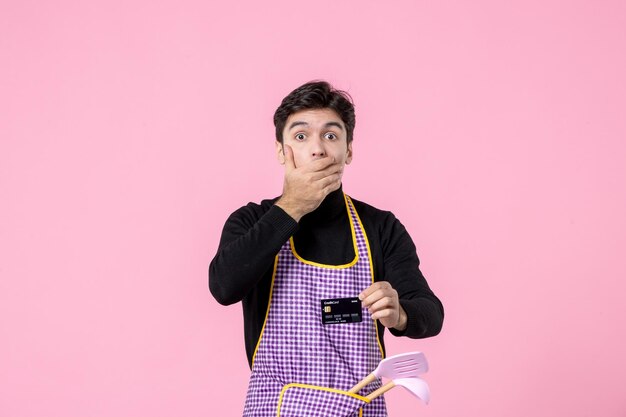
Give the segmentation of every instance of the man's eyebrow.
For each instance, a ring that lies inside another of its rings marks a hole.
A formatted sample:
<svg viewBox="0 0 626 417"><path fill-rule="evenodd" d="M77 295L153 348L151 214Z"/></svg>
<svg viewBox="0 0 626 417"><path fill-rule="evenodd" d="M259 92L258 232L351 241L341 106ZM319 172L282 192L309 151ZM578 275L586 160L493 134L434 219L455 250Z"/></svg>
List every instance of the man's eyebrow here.
<svg viewBox="0 0 626 417"><path fill-rule="evenodd" d="M308 126L308 123L307 123L303 121L296 121L290 124L292 125L289 126L289 130L293 129L295 127L305 125L303 126Z"/></svg>
<svg viewBox="0 0 626 417"><path fill-rule="evenodd" d="M303 121L295 121L289 125L289 130L291 130L296 127L301 126L303 126L308 127L309 125L307 122ZM331 121L332 122L327 122L324 126L324 128L335 127L340 128L338 129L342 130L345 128L341 124L337 122Z"/></svg>
<svg viewBox="0 0 626 417"><path fill-rule="evenodd" d="M341 130L343 130L343 127L340 123L336 122L327 122L324 127L328 128L329 127L334 126L340 129Z"/></svg>

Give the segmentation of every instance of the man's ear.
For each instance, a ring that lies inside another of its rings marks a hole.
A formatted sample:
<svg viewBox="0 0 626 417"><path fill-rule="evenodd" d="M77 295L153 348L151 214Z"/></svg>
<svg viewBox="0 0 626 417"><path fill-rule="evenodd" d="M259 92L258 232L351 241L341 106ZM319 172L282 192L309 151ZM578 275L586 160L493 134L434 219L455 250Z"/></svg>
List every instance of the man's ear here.
<svg viewBox="0 0 626 417"><path fill-rule="evenodd" d="M346 160L346 165L350 164L352 160L353 154L352 147L352 143L353 143L352 141L347 145L348 149Z"/></svg>
<svg viewBox="0 0 626 417"><path fill-rule="evenodd" d="M285 164L284 148L282 143L278 141L275 142L276 148L276 150L277 158L280 164L283 165Z"/></svg>

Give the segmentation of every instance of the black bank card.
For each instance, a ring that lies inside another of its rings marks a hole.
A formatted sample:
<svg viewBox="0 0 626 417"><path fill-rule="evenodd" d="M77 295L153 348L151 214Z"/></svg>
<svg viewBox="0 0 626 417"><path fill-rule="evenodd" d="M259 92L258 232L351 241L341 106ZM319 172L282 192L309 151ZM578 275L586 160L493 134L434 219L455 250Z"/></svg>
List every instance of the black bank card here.
<svg viewBox="0 0 626 417"><path fill-rule="evenodd" d="M342 298L321 300L322 316L322 320L323 324L336 324L360 322L362 321L362 309L360 300L356 297L349 298Z"/></svg>

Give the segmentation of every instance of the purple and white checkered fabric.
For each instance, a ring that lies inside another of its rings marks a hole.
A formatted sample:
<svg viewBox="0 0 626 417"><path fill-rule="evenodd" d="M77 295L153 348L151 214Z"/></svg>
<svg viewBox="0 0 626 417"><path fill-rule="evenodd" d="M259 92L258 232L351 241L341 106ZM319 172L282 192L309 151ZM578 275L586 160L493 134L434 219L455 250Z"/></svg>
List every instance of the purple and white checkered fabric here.
<svg viewBox="0 0 626 417"><path fill-rule="evenodd" d="M364 405L363 401L354 397L339 393L313 389L305 387L296 386L289 387L285 390L278 414L281 417L358 417L360 408Z"/></svg>
<svg viewBox="0 0 626 417"><path fill-rule="evenodd" d="M357 220L356 212L350 200L346 197L351 223L355 231L357 260L354 265L340 268L315 265L301 261L293 254L289 240L284 244L278 254L269 312L254 361L243 416L265 417L276 416L279 396L284 384L297 383L344 390L348 390L364 377L374 370L382 358L374 322L366 309L362 310L363 321L359 323L334 324L324 325L322 321L320 299L355 297L373 282L365 235ZM387 415L384 400L382 396L363 406L363 417L382 417ZM300 396L290 394L283 399L282 408L297 409ZM328 401L334 402L338 394L325 391L313 390L321 405L329 397ZM359 394L365 396L380 386L380 381L376 381L363 389ZM328 416L333 414L298 414ZM339 396L354 399L345 395Z"/></svg>

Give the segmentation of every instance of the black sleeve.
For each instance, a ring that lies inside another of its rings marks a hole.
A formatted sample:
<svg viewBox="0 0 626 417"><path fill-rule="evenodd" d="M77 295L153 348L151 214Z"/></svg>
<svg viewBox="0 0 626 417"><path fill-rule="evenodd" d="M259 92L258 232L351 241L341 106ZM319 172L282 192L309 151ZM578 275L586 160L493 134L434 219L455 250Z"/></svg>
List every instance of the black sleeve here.
<svg viewBox="0 0 626 417"><path fill-rule="evenodd" d="M294 234L298 227L297 222L279 207L274 205L265 211L258 205L250 204L234 212L228 219L223 229L217 253L211 262L209 268L209 288L213 296L220 304L227 305L241 301L251 289L255 287L268 269L272 267L276 255L284 243Z"/></svg>
<svg viewBox="0 0 626 417"><path fill-rule="evenodd" d="M430 289L427 282L419 268L420 261L417 255L415 246L410 236L403 225L389 212L381 235L384 269L383 279L389 282L398 293L400 303L407 314L407 327L403 332L395 329L389 329L394 336L406 336L412 338L422 338L434 336L441 331L444 315L443 305Z"/></svg>

